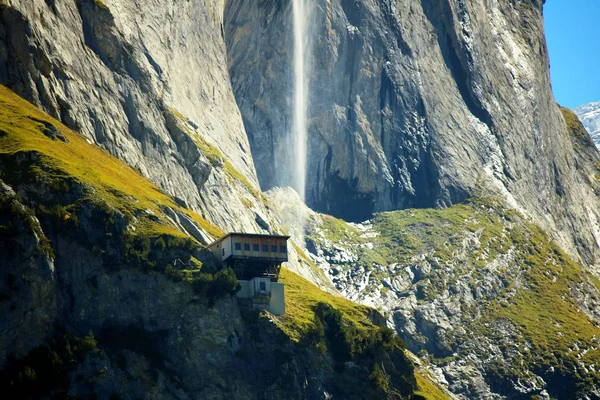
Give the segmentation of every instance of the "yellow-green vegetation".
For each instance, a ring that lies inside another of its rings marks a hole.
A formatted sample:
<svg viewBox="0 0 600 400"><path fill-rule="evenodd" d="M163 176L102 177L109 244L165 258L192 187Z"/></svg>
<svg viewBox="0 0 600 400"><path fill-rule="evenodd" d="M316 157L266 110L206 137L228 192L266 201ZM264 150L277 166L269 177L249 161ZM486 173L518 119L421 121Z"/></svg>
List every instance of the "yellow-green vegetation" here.
<svg viewBox="0 0 600 400"><path fill-rule="evenodd" d="M204 249L169 223L165 213L165 206L189 215L211 233L218 237L220 230L182 207L131 168L40 111L5 88L0 87L0 177L19 193L15 198L0 199L0 209L9 211L0 215L0 236L14 227L4 223L4 214L12 212L17 197L31 207L22 217L32 221L35 215L57 251L57 269L72 266L66 259L70 253L92 258L109 273L122 268L143 268L163 272L173 280L190 284L198 296L208 299L209 307L219 296L235 294L239 287L232 269L210 270L210 263L203 265L191 255L200 257ZM382 318L371 309L323 292L310 283L284 269L280 277L286 285L288 313L275 321L280 330L270 327L288 346L311 352L311 356L321 362L328 351L337 368L344 369L347 362L352 361L361 366L359 374L372 383L370 390L382 394L381 398L392 396L397 391L403 395L410 394L414 388L412 366L404 355L402 342L390 329L373 323L370 318ZM77 342L67 339L56 349L44 349L30 365L28 359L11 370L20 373L16 381L14 376L7 376L7 382L14 382L27 396L27 384L38 379L40 373L47 373L57 388L61 386L49 370L59 373L66 383L71 369L62 367L64 351L69 362L80 363L85 353L76 351L96 348L95 338L89 337ZM229 176L248 187L252 185L219 154ZM140 335L116 334L118 338L139 340ZM63 247L70 247L79 251L64 253ZM358 372L348 368L348 377ZM258 200L263 197L254 189ZM56 246L61 241L69 246ZM42 397L35 392L32 398Z"/></svg>
<svg viewBox="0 0 600 400"><path fill-rule="evenodd" d="M514 217L513 211L503 209L500 202L489 199L473 199L446 209L412 209L381 213L373 219L370 232L377 235L365 235L357 228L333 217L323 217L322 232L310 234L308 238L318 243L327 240L350 249L358 256L357 264L370 268L376 265L388 265L394 263L409 263L414 256L424 254L429 262L435 267L441 269L445 261L454 261L456 251L461 248L466 232L475 235L481 244L471 256L471 261L478 267L483 266L487 261L508 250L512 245L510 238L505 232L505 222ZM498 218L493 210L502 210L503 218ZM445 283L440 279L438 289L442 289ZM434 296L438 290L434 290L427 295Z"/></svg>
<svg viewBox="0 0 600 400"><path fill-rule="evenodd" d="M117 268L141 268L147 271L164 272L174 280L187 280L185 274L189 273L191 282L197 294L208 299L210 305L217 297L237 290L237 282L231 270L217 272L202 269L202 264L191 255L204 251L197 242L171 224L164 213L166 207L187 215L213 237L220 237L224 232L198 215L180 206L133 169L62 125L4 87L0 87L0 178L20 192L26 191L28 200L35 209L22 208L9 196L0 197L0 236L20 234L9 226L10 221L3 223L5 215L31 222L32 229L36 229L33 216L37 216L45 230L77 243L103 261L104 268L111 271ZM41 239L39 249L50 256L54 256L53 247L37 227L36 235Z"/></svg>
<svg viewBox="0 0 600 400"><path fill-rule="evenodd" d="M327 239L339 243L349 241L356 241L360 233L359 230L340 219L327 215L321 215L322 223L321 228L325 230Z"/></svg>
<svg viewBox="0 0 600 400"><path fill-rule="evenodd" d="M34 179L41 179L42 174L48 182L64 185L64 178L73 179L93 189L95 199L106 202L110 206L130 216L137 215L148 215L147 210L156 215L163 215L162 208L166 206L187 214L211 235L218 237L222 231L199 216L177 205L173 199L163 193L153 184L139 175L135 170L98 147L90 144L81 136L45 114L32 105L4 87L0 86L0 155L9 169L15 162L14 157L25 153L35 153L39 158L31 168L31 172L35 175ZM158 222L153 218L141 218L137 232L182 236L182 232L163 222ZM50 138L43 132L56 130L66 141Z"/></svg>
<svg viewBox="0 0 600 400"><path fill-rule="evenodd" d="M168 222L163 210L167 207L187 215L213 237L220 237L224 232L196 214L182 207L134 170L105 151L88 143L84 138L68 129L4 87L0 88L0 178L20 191L27 191L29 200L35 207L24 220L32 222L35 214L47 229L79 243L103 260L107 269L133 267L166 272L174 260L178 260L191 270L200 271L201 265L190 256L199 250L200 245ZM222 287L224 293L232 290L220 276L212 276L210 271L202 271L207 290L196 290L211 301ZM52 246L45 236L35 232L41 239L39 248L47 254L54 255ZM21 210L12 199L4 199L1 206L15 216L11 209Z"/></svg>
<svg viewBox="0 0 600 400"><path fill-rule="evenodd" d="M280 276L286 290L286 315L274 318L276 324L286 336L300 346L307 346L312 353L329 354L334 362L336 370L343 371L347 362L357 363L366 369L362 374L366 389L374 392L366 398L403 398L414 391L416 384L414 377L412 364L405 354L405 345L391 329L373 323L371 318L383 319L375 311L367 307L361 306L339 297L323 292L316 286L288 270L283 269ZM346 384L339 382L342 387Z"/></svg>
<svg viewBox="0 0 600 400"><path fill-rule="evenodd" d="M477 235L480 245L479 250L471 255L477 266L482 266L487 259L493 259L496 255L506 252L512 245L510 239L506 234L505 222L511 221L516 215L514 211L504 209L501 203L493 199L473 199L446 209L415 209L379 214L373 221L374 227L380 234L384 249L387 250L386 259L390 259L390 254L399 254L401 260L419 253L428 253L432 259L447 260L453 259L457 249L461 247L465 232Z"/></svg>
<svg viewBox="0 0 600 400"><path fill-rule="evenodd" d="M415 371L416 382L417 380L418 391L414 393L420 397L427 400L449 400L449 397L435 384L429 380L419 373Z"/></svg>
<svg viewBox="0 0 600 400"><path fill-rule="evenodd" d="M280 281L285 284L286 308L286 314L275 319L276 323L288 337L297 342L315 329L316 309L320 303L328 304L342 312L344 319L360 330L376 328L367 316L374 311L366 306L359 305L344 298L332 295L321 290L315 285L283 267L280 276Z"/></svg>
<svg viewBox="0 0 600 400"><path fill-rule="evenodd" d="M566 123L568 131L573 139L576 149L581 149L586 147L595 146L590 136L581 122L575 113L571 110L567 108L559 106Z"/></svg>
<svg viewBox="0 0 600 400"><path fill-rule="evenodd" d="M600 374L592 369L585 372L578 370L577 365L582 362L586 365L599 365L600 361L600 328L581 310L579 305L572 295L574 288L587 286L592 296L597 296L600 288L597 280L587 273L561 249L539 228L531 224L526 224L527 229L513 231L513 240L524 264L524 274L526 286L518 289L516 295L506 302L501 301L492 303L486 313L488 319L497 319L506 318L516 325L522 335L515 341L530 344L534 349L524 359L524 367L535 365L547 368L551 366L561 366L575 377L577 389L584 389L591 380L597 383L600 379ZM500 374L514 375L517 371L506 371L500 370ZM507 292L515 288L508 286Z"/></svg>

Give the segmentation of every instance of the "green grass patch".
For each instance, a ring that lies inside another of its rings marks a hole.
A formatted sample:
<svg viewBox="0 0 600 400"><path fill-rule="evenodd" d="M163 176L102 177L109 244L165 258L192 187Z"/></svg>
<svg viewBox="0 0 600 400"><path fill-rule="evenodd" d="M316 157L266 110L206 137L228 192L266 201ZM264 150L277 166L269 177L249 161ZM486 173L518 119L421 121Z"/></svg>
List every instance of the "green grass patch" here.
<svg viewBox="0 0 600 400"><path fill-rule="evenodd" d="M344 319L360 330L376 328L368 317L373 310L365 306L359 305L343 298L324 292L315 285L283 267L280 276L280 281L285 284L286 314L275 319L276 323L287 336L294 341L298 342L306 335L315 330L316 311L319 304L323 303L328 304L341 312Z"/></svg>
<svg viewBox="0 0 600 400"><path fill-rule="evenodd" d="M285 268L280 273L280 281L285 284L286 314L282 316L272 317L275 323L288 338L302 346L308 346L323 354L328 353L334 362L334 368L338 371L343 371L347 362L351 362L369 369L364 381L370 391L374 391L370 396L374 398L403 398L412 393L416 387L412 364L406 356L404 343L390 328L374 324L370 318L382 319L373 309L353 303L343 298L332 295L322 291L316 286Z"/></svg>
<svg viewBox="0 0 600 400"><path fill-rule="evenodd" d="M416 371L415 376L417 381L418 391L414 393L423 399L428 400L449 400L449 398L437 385L426 378L422 375Z"/></svg>
<svg viewBox="0 0 600 400"><path fill-rule="evenodd" d="M600 374L591 369L586 372L577 364L582 362L587 366L600 365L600 328L586 316L573 297L572 290L586 283L600 288L598 281L560 249L544 231L528 221L514 210L506 209L500 201L488 198L471 200L445 209L414 209L382 213L376 216L366 230L358 229L339 220L324 218L323 225L310 234L309 238L324 245L344 248L359 256L357 261L348 261L372 270L371 288L377 287L381 280L388 277L385 269L370 268L376 265L414 265L415 257L426 260L430 267L425 278L415 283L417 299L423 302L431 301L441 294L457 279L466 279L473 291L478 290L482 275L492 273L502 281L503 285L479 299L476 314L469 320L470 311L465 308L465 328L470 335L493 338L497 335L504 335L493 328L498 321L509 321L519 332L512 340L521 348L532 348L531 352L523 352L518 360L505 365L490 363L487 368L489 373L500 381L515 380L534 372L542 375L544 379L571 382L569 389L583 396L590 384L600 382ZM494 260L511 252L508 264L493 271L484 272ZM550 394L555 397L565 395L553 387L549 387ZM458 343L453 343L451 332L447 337L452 348L457 348ZM550 367L554 368L556 376L546 376ZM575 343L581 350L573 351Z"/></svg>
<svg viewBox="0 0 600 400"><path fill-rule="evenodd" d="M513 244L510 236L506 234L506 223L517 217L513 211L503 209L500 203L491 199L473 199L446 209L412 209L380 213L371 221L372 226L364 231L335 218L324 216L318 230L309 233L308 239L327 246L327 242L347 249L358 257L355 263L373 271L373 277L383 279L386 275L373 267L394 264L410 264L415 256L423 256L434 268L433 274L438 274L437 280L434 276L431 280L438 286L422 287L421 294L427 298L433 298L446 286L442 270L446 264L455 262L457 251L463 247L463 243L467 235L473 236L478 242L468 260L474 267L481 268L491 259L507 251Z"/></svg>
<svg viewBox="0 0 600 400"><path fill-rule="evenodd" d="M2 162L1 177L10 184L20 184L14 180L16 174L23 175L23 171L18 171L17 161L24 155L33 155L34 162L29 165L28 177L21 176L34 181L43 180L57 190L64 191L70 189L64 185L73 180L89 188L95 198L104 200L108 205L128 215L142 216L139 226L140 232L168 233L174 235L182 235L175 227L165 222L158 223L145 212L148 210L165 221L162 207L168 207L187 214L212 236L219 237L222 231L198 215L176 204L175 201L125 163L117 159L101 148L90 144L81 136L45 114L32 105L4 87L0 85L0 155ZM48 132L58 132L66 141L50 138Z"/></svg>
<svg viewBox="0 0 600 400"><path fill-rule="evenodd" d="M515 296L507 303L493 302L485 312L486 320L500 319L504 318L510 320L517 328L522 336L514 339L532 346L531 356L525 359L524 370L542 366L560 368L565 375L571 375L575 380L575 390L585 390L589 381L600 382L600 373L589 370L585 372L574 367L580 361L587 365L600 365L600 352L598 345L600 330L581 310L572 296L572 288L586 282L592 282L598 291L597 279L593 279L561 249L538 227L528 224L528 229L521 233L519 249L526 268L525 275L526 287L520 288ZM579 349L590 349L581 357L573 350L575 343ZM516 371L499 371L500 374L507 373L514 374Z"/></svg>

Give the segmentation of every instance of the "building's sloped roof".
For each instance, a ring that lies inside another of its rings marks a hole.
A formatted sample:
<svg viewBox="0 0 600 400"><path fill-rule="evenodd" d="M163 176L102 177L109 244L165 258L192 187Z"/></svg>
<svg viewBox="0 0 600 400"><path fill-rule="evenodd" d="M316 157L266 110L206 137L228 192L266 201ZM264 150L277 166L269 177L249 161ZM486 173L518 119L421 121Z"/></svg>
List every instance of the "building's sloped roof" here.
<svg viewBox="0 0 600 400"><path fill-rule="evenodd" d="M290 236L284 235L269 235L265 234L247 233L231 232L213 242L208 245L208 247L212 247L227 238L231 236L257 237L262 238L270 238L283 239L287 240L291 237Z"/></svg>

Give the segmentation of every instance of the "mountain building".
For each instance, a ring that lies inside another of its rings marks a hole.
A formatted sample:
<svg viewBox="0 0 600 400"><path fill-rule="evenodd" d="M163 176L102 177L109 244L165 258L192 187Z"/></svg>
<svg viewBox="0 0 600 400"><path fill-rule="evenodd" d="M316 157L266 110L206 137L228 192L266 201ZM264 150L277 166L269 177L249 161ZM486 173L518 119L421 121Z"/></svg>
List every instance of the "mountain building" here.
<svg viewBox="0 0 600 400"><path fill-rule="evenodd" d="M278 281L281 264L288 261L288 251L287 242L290 236L240 233L230 233L207 246L211 251L222 267L231 267L235 273L241 288L237 293L238 297L251 299L253 306L258 309L264 309L276 315L281 315L285 313L284 285Z"/></svg>

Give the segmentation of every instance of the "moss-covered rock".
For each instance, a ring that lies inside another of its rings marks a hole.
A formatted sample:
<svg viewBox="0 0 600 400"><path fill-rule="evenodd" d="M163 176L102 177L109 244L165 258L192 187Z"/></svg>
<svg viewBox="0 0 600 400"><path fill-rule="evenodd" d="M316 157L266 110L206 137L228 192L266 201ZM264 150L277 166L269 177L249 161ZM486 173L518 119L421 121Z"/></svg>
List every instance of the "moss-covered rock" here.
<svg viewBox="0 0 600 400"><path fill-rule="evenodd" d="M592 395L598 390L600 383L595 367L600 360L598 341L600 334L600 319L594 310L599 304L599 286L595 278L567 255L539 228L517 212L504 207L500 201L492 199L474 199L446 209L414 209L379 214L372 220L362 224L350 224L324 216L313 216L308 240L314 251L313 257L328 273L334 283L349 298L382 310L412 351L418 352L435 365L448 381L451 390L473 397L485 396L494 393L507 396L549 395L558 398Z"/></svg>

